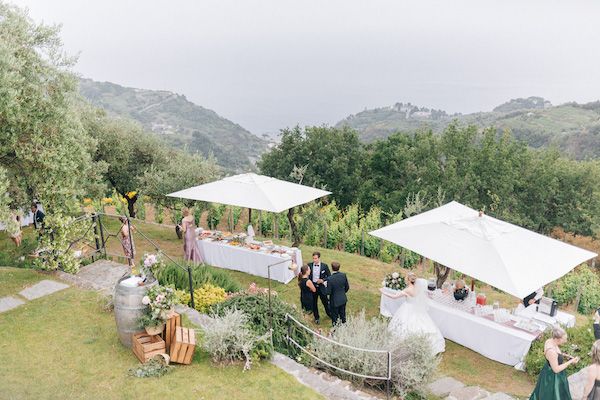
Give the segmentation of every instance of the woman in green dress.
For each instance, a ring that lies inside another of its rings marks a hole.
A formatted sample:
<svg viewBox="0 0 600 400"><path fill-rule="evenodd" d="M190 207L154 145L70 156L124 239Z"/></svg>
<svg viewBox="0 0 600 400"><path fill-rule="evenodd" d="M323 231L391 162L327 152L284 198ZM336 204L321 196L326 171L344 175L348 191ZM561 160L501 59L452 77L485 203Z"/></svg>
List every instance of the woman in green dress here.
<svg viewBox="0 0 600 400"><path fill-rule="evenodd" d="M561 328L554 328L552 332L552 337L545 342L544 349L544 354L547 361L544 366L538 379L537 384L529 400L572 400L565 370L572 364L579 362L579 357L573 358L565 362L564 358L559 346L567 342L567 333Z"/></svg>

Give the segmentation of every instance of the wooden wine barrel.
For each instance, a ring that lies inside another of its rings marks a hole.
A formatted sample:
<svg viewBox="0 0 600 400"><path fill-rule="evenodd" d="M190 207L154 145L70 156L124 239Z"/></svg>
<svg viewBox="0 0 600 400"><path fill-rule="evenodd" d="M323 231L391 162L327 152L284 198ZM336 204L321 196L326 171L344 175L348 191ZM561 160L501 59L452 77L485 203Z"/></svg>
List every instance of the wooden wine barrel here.
<svg viewBox="0 0 600 400"><path fill-rule="evenodd" d="M120 284L122 280L129 278L129 276L125 276L119 280L115 288L114 296L113 300L115 317L119 338L122 344L130 348L132 347L132 335L143 331L138 324L138 320L142 315L146 307L142 303L142 299L145 295L148 287L157 285L157 281L155 280L142 286L134 287L127 287Z"/></svg>

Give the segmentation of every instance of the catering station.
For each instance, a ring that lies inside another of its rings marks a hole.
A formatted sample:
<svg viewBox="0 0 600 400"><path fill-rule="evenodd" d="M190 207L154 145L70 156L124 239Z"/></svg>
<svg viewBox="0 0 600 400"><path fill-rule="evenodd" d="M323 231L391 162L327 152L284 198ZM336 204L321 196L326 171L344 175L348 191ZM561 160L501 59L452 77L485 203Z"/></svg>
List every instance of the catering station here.
<svg viewBox="0 0 600 400"><path fill-rule="evenodd" d="M281 263L288 268L276 268L271 273L271 279L287 284L295 277L297 266L302 266L302 254L299 248L274 245L271 241L259 242L244 233L233 234L226 232L204 230L200 233L197 244L206 263L216 267L239 271L266 278L268 277L267 265L275 264L289 258L290 263Z"/></svg>
<svg viewBox="0 0 600 400"><path fill-rule="evenodd" d="M486 215L482 212L453 201L442 206L371 232L370 234L401 246L464 275L488 284L515 297L514 307L520 299L524 299L544 286L566 274L578 265L598 255L597 254L542 235ZM429 289L427 299L428 313L445 338L475 351L491 359L520 369L532 343L550 326L561 325L568 327L574 326L576 317L557 309L555 301L542 296L537 302L508 309L500 307L498 303L488 304L485 294L466 290L464 298L454 298L455 288L448 282L441 288L436 288L436 282L422 283ZM382 293L380 311L382 315L392 317L405 299L389 297ZM390 294L391 289L386 287L382 291Z"/></svg>

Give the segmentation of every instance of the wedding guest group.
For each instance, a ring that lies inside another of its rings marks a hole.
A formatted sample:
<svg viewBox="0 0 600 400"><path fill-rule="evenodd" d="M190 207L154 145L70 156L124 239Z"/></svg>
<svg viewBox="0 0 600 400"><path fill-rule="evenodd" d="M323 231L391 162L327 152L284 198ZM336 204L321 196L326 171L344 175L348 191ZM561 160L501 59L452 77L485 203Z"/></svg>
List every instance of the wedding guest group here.
<svg viewBox="0 0 600 400"><path fill-rule="evenodd" d="M327 316L331 318L333 325L346 322L346 306L348 301L346 293L349 291L350 287L346 274L340 272L341 264L335 261L332 264L333 273L331 273L328 265L321 260L321 254L317 251L313 253L313 261L301 267L298 277L298 283L300 290L300 300L303 311L313 315L316 324L320 324L319 298Z"/></svg>

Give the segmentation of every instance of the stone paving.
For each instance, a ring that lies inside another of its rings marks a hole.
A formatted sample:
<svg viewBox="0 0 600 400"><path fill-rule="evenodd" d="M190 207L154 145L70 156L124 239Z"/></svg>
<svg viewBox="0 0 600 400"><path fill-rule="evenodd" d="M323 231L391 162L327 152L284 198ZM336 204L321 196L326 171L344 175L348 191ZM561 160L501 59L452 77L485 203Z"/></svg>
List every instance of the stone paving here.
<svg viewBox="0 0 600 400"><path fill-rule="evenodd" d="M58 291L63 290L69 287L69 285L62 283L50 280L43 280L25 289L18 294L28 300L32 300L54 293Z"/></svg>
<svg viewBox="0 0 600 400"><path fill-rule="evenodd" d="M24 301L15 297L11 296L7 296L7 297L0 298L0 313L10 310L19 306L26 303Z"/></svg>
<svg viewBox="0 0 600 400"><path fill-rule="evenodd" d="M88 265L83 267L74 275L59 271L55 274L61 279L71 283L81 288L91 290L96 290L108 295L113 295L114 288L119 279L130 272L130 268L126 265L107 260L98 260Z"/></svg>
<svg viewBox="0 0 600 400"><path fill-rule="evenodd" d="M69 285L59 282L51 280L43 280L35 284L24 289L16 295L0 298L0 313L14 309L26 303L26 300L32 300L49 295L58 291L64 290L69 287Z"/></svg>
<svg viewBox="0 0 600 400"><path fill-rule="evenodd" d="M461 382L453 378L447 377L442 377L428 385L428 391L434 396L448 400L515 400L513 397L501 392L491 394L487 391L477 386L466 386Z"/></svg>

